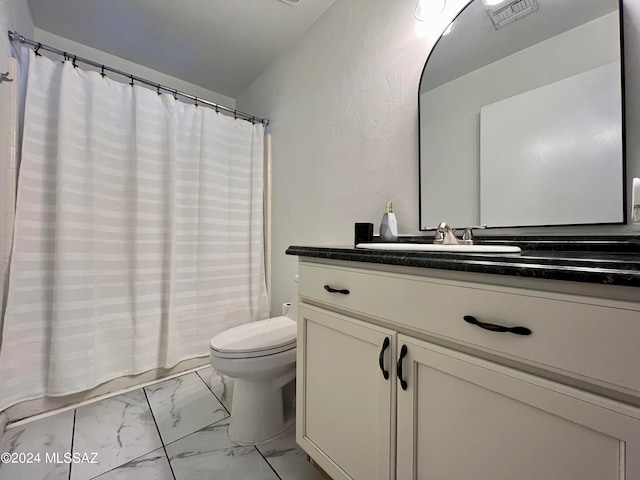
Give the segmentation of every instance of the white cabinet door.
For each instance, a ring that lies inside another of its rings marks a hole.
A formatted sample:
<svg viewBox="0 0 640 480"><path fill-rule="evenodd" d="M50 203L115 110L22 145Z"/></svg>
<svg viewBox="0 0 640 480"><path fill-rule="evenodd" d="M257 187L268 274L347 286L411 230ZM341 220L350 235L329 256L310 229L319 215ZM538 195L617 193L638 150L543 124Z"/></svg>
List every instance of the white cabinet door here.
<svg viewBox="0 0 640 480"><path fill-rule="evenodd" d="M395 356L395 332L321 309L301 304L298 313L297 362L297 441L333 479L374 480L387 480L394 477L393 447L395 444L395 397L395 368L392 368ZM380 364L381 352L387 341L387 346L382 354L382 369ZM383 369L388 372L388 378L384 378Z"/></svg>
<svg viewBox="0 0 640 480"><path fill-rule="evenodd" d="M407 383L404 391L398 382L397 415L397 480L516 480L640 480L640 410L531 375L398 334L398 351L406 344L407 352L402 363L402 377Z"/></svg>

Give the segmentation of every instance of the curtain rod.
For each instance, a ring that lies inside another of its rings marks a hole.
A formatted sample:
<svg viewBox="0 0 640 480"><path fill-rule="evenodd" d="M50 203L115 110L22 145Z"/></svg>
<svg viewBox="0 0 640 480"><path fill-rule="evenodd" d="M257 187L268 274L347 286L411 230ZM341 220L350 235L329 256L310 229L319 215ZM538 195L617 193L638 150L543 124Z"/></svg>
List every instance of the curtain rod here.
<svg viewBox="0 0 640 480"><path fill-rule="evenodd" d="M130 79L132 85L136 82L151 86L157 89L158 93L162 90L169 93L193 100L196 106L202 104L215 108L216 112L221 111L226 112L237 118L255 123L262 123L265 127L269 124L269 120L256 117L246 113L217 104L163 85L105 65L58 49L26 38L17 32L8 31L8 36L10 41L26 44L35 47L36 54L41 50L45 50L64 57L67 60L72 60L75 67L75 62L81 62L101 69L101 73L104 77L104 72L108 71Z"/></svg>

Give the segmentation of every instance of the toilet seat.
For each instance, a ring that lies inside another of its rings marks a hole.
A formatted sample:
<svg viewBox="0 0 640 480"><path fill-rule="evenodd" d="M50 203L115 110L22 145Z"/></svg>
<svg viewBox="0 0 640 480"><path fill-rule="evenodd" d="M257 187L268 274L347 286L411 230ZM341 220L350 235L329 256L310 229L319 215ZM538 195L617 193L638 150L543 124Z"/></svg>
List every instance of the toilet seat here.
<svg viewBox="0 0 640 480"><path fill-rule="evenodd" d="M273 355L290 350L296 347L296 340L297 322L287 317L281 316L237 326L212 337L210 344L211 354L221 358L252 358Z"/></svg>

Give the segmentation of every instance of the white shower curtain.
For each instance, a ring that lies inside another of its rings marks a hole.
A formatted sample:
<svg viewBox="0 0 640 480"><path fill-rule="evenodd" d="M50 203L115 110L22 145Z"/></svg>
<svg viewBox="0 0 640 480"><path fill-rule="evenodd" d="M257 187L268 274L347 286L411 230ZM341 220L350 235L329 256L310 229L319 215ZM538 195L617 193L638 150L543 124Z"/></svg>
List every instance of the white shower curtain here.
<svg viewBox="0 0 640 480"><path fill-rule="evenodd" d="M207 108L184 105L172 97L137 86L123 85L97 74L30 54L21 166L19 178L14 245L0 358L0 409L34 397L64 395L89 389L107 380L160 367L170 367L185 359L208 354L208 339L227 328L269 316L265 284L263 237L263 126L228 117Z"/></svg>

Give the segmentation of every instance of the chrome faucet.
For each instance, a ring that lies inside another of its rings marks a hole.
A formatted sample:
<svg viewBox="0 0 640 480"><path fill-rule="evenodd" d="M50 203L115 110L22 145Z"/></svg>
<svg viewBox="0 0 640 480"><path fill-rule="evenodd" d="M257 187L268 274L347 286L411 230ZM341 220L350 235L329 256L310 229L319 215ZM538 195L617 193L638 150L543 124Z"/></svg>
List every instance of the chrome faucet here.
<svg viewBox="0 0 640 480"><path fill-rule="evenodd" d="M462 239L458 239L455 234L455 230L450 227L446 222L441 222L436 229L433 244L456 245L474 245L473 229L482 229L486 228L486 225L478 226L471 226L466 228L463 233Z"/></svg>
<svg viewBox="0 0 640 480"><path fill-rule="evenodd" d="M436 230L433 242L435 244L456 245L460 243L456 236L455 231L445 222L441 222L436 229Z"/></svg>

